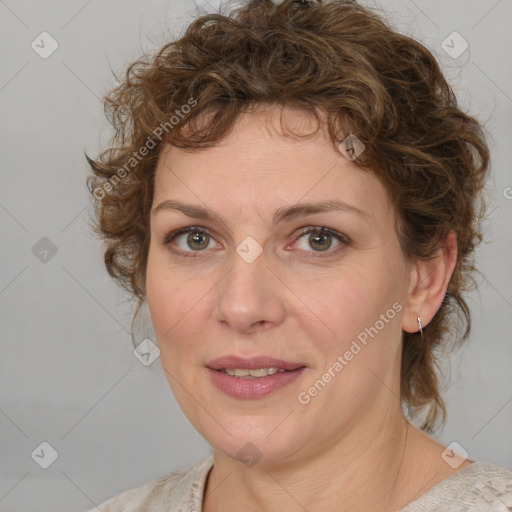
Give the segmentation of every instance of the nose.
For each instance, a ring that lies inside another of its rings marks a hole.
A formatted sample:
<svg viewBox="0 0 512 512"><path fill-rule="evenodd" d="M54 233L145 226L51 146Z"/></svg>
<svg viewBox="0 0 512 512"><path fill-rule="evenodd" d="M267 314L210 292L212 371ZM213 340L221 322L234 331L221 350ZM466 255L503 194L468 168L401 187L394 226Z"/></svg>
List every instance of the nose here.
<svg viewBox="0 0 512 512"><path fill-rule="evenodd" d="M232 268L218 286L214 314L217 321L230 327L239 333L251 333L274 326L279 325L285 319L286 309L283 284L276 276L274 271L270 269L264 251L252 262L247 261L234 251Z"/></svg>

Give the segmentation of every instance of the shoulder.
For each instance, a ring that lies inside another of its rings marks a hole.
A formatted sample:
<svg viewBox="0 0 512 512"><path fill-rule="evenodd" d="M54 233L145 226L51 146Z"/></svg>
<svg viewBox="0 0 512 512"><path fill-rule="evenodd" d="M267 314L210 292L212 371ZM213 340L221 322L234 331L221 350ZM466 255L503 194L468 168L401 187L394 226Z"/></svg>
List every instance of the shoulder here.
<svg viewBox="0 0 512 512"><path fill-rule="evenodd" d="M472 464L457 472L440 482L407 506L402 508L400 512L446 511L453 512L501 512L507 512L512 510L512 471L484 462L473 462Z"/></svg>
<svg viewBox="0 0 512 512"><path fill-rule="evenodd" d="M201 510L203 491L207 475L213 464L213 456L198 463L172 472L147 482L140 486L126 491L109 499L88 512L95 512L99 509L103 512L138 512L142 510L149 512L172 512L179 510L192 510L194 506L197 510Z"/></svg>

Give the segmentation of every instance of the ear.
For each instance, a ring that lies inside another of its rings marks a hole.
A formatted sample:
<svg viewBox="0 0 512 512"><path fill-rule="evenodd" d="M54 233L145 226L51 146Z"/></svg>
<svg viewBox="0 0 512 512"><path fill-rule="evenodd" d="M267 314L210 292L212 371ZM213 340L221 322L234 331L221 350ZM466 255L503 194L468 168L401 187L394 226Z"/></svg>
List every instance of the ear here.
<svg viewBox="0 0 512 512"><path fill-rule="evenodd" d="M448 285L457 261L457 239L455 233L452 229L446 237L439 242L437 251L434 257L428 260L415 262L411 267L409 292L405 304L405 310L402 322L402 330L411 333L419 331L417 317L421 318L422 327L426 326L432 319L440 307L445 296Z"/></svg>

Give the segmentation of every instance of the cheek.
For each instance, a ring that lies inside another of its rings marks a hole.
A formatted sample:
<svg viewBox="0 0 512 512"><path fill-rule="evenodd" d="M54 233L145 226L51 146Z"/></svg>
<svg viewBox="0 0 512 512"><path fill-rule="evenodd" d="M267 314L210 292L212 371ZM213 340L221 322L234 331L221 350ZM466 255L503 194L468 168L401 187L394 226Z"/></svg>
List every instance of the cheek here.
<svg viewBox="0 0 512 512"><path fill-rule="evenodd" d="M395 284L396 275L373 268L371 275L352 268L351 272L338 275L337 279L330 280L323 300L317 302L322 322L315 332L309 331L310 338L315 344L316 357L314 370L301 389L301 393L297 398L301 405L311 406L312 415L321 414L336 426L339 410L344 410L347 417L357 414L363 403L371 403L382 390L382 381L387 379L388 373L397 371L397 363L400 352L402 303ZM329 327L328 332L323 324Z"/></svg>
<svg viewBox="0 0 512 512"><path fill-rule="evenodd" d="M317 325L312 337L316 342L318 350L323 353L324 358L323 365L328 365L350 348L353 341L357 341L370 359L377 360L384 351L386 351L400 340L401 325L399 312L403 309L397 270L384 264L374 262L369 266L360 261L361 265L347 267L329 279L322 280L322 285L313 282L309 287L302 288L308 297L305 301L321 321L310 322L310 326ZM374 340L380 340L375 348L366 350ZM358 355L357 359L366 360Z"/></svg>
<svg viewBox="0 0 512 512"><path fill-rule="evenodd" d="M341 274L333 277L320 283L313 283L310 291L311 295L310 302L318 313L330 335L338 338L349 333L351 329L358 325L363 317L367 314L369 297L365 289L364 284L355 272L350 272Z"/></svg>
<svg viewBox="0 0 512 512"><path fill-rule="evenodd" d="M196 328L206 321L201 315L201 303L208 291L208 283L204 280L199 278L189 279L183 279L175 269L169 269L153 261L149 258L146 276L146 283L147 301L152 323L162 355L163 356L169 351L177 351L185 344L190 354L197 338L194 334Z"/></svg>

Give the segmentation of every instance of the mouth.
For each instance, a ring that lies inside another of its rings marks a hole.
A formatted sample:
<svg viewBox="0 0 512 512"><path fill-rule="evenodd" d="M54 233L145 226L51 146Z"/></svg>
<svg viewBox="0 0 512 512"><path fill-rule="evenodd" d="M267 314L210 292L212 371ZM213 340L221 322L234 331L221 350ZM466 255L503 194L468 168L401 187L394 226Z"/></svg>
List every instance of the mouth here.
<svg viewBox="0 0 512 512"><path fill-rule="evenodd" d="M221 369L217 370L231 376L246 379L257 379L273 375L277 373L283 373L289 371L281 368L273 367L268 368L250 369L238 369L240 368L232 369L233 368L225 369Z"/></svg>
<svg viewBox="0 0 512 512"><path fill-rule="evenodd" d="M301 375L306 369L306 365L265 356L246 359L233 356L227 356L210 361L206 366L210 373L213 384L227 395L238 398L247 399L255 399L264 397L289 384Z"/></svg>
<svg viewBox="0 0 512 512"><path fill-rule="evenodd" d="M267 356L260 356L249 358L244 358L236 356L223 356L213 360L206 364L207 367L216 370L225 371L240 370L245 371L260 370L274 370L291 371L307 366L303 363L299 363L287 361ZM271 371L271 375L278 372ZM261 375L255 374L256 378ZM242 376L243 374L238 375Z"/></svg>

